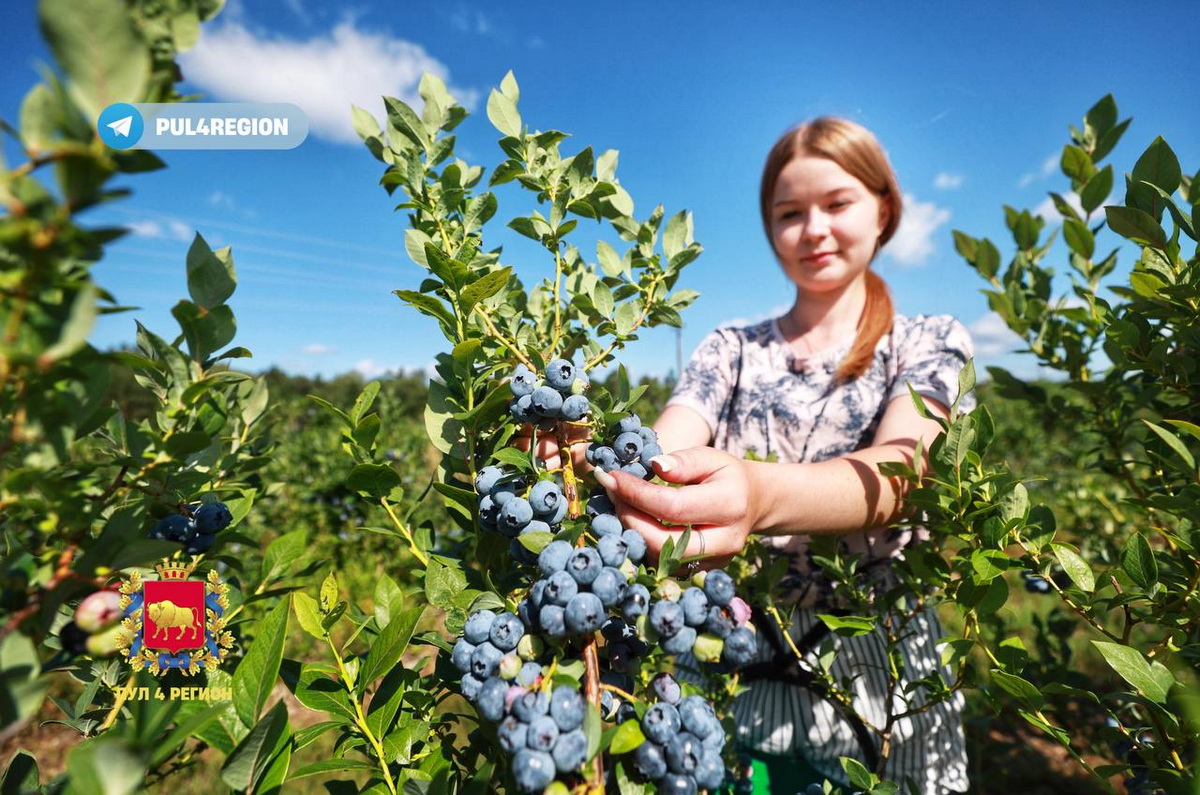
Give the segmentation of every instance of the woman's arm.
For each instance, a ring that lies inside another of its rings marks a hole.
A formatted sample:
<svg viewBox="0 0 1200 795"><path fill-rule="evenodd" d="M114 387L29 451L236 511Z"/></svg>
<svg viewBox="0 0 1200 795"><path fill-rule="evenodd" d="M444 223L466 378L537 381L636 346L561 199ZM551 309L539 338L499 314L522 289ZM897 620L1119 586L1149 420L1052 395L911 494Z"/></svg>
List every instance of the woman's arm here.
<svg viewBox="0 0 1200 795"><path fill-rule="evenodd" d="M705 419L695 410L679 404L667 406L653 426L658 438L659 446L667 453L689 448L707 446L712 438L712 430Z"/></svg>
<svg viewBox="0 0 1200 795"><path fill-rule="evenodd" d="M704 533L704 552L720 561L741 551L750 532L773 534L843 533L885 525L899 517L908 485L879 473L878 464L885 461L902 461L911 464L917 439L923 439L926 451L941 430L936 422L922 418L907 396L889 402L877 432L874 446L826 462L789 464L744 461L712 448L692 447L654 459L656 472L667 482L686 484L683 489L657 486L625 474L597 472L596 476L620 505L625 524L643 533L652 552L656 554L666 539L689 524ZM946 406L926 400L931 411L948 417ZM692 542L687 554L699 554L699 540ZM680 527L664 528L662 522Z"/></svg>

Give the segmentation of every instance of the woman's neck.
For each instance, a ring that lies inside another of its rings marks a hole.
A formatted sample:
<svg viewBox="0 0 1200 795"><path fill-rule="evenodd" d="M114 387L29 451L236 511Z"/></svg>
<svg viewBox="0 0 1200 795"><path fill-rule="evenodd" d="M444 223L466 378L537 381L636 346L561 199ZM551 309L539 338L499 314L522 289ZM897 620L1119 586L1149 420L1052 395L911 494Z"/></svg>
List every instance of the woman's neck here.
<svg viewBox="0 0 1200 795"><path fill-rule="evenodd" d="M791 342L804 337L808 349L814 351L836 346L855 335L866 303L866 278L859 278L840 291L832 292L808 293L798 290L795 303L779 322L783 336Z"/></svg>

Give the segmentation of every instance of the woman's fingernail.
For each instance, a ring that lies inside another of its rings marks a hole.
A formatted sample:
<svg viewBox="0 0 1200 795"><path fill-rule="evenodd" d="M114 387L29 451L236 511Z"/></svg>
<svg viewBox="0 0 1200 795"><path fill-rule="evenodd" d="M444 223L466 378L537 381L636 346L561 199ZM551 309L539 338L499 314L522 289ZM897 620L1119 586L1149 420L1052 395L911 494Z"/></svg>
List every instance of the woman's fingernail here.
<svg viewBox="0 0 1200 795"><path fill-rule="evenodd" d="M650 459L651 463L656 464L660 472L668 472L675 468L677 461L672 457L668 455L659 455Z"/></svg>
<svg viewBox="0 0 1200 795"><path fill-rule="evenodd" d="M610 473L598 468L593 471L598 482L606 489L612 489L616 484L616 480Z"/></svg>

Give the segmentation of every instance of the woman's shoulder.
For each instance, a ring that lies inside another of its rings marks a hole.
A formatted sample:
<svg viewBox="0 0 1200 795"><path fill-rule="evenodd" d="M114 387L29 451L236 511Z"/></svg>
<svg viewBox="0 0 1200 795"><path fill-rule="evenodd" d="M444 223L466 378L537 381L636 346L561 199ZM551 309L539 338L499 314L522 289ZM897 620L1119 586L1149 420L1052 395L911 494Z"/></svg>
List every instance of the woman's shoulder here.
<svg viewBox="0 0 1200 795"><path fill-rule="evenodd" d="M765 345L775 340L778 335L775 329L775 322L773 317L765 320L749 322L741 321L729 321L721 324L708 334L706 339L724 344L759 345Z"/></svg>
<svg viewBox="0 0 1200 795"><path fill-rule="evenodd" d="M897 314L894 318L891 336L891 347L898 352L918 350L943 350L948 349L958 352L961 356L970 357L974 351L970 333L966 326L954 316L949 314L919 314L911 316Z"/></svg>

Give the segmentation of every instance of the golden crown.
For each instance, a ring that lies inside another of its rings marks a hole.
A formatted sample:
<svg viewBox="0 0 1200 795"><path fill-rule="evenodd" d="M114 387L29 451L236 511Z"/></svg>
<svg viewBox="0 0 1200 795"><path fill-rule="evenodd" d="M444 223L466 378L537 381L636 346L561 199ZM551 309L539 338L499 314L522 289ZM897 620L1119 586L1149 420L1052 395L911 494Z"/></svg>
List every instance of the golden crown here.
<svg viewBox="0 0 1200 795"><path fill-rule="evenodd" d="M163 562L155 565L155 569L158 573L160 581L175 580L185 580L190 577L195 568L195 563L183 563L170 561L169 559L163 559Z"/></svg>

